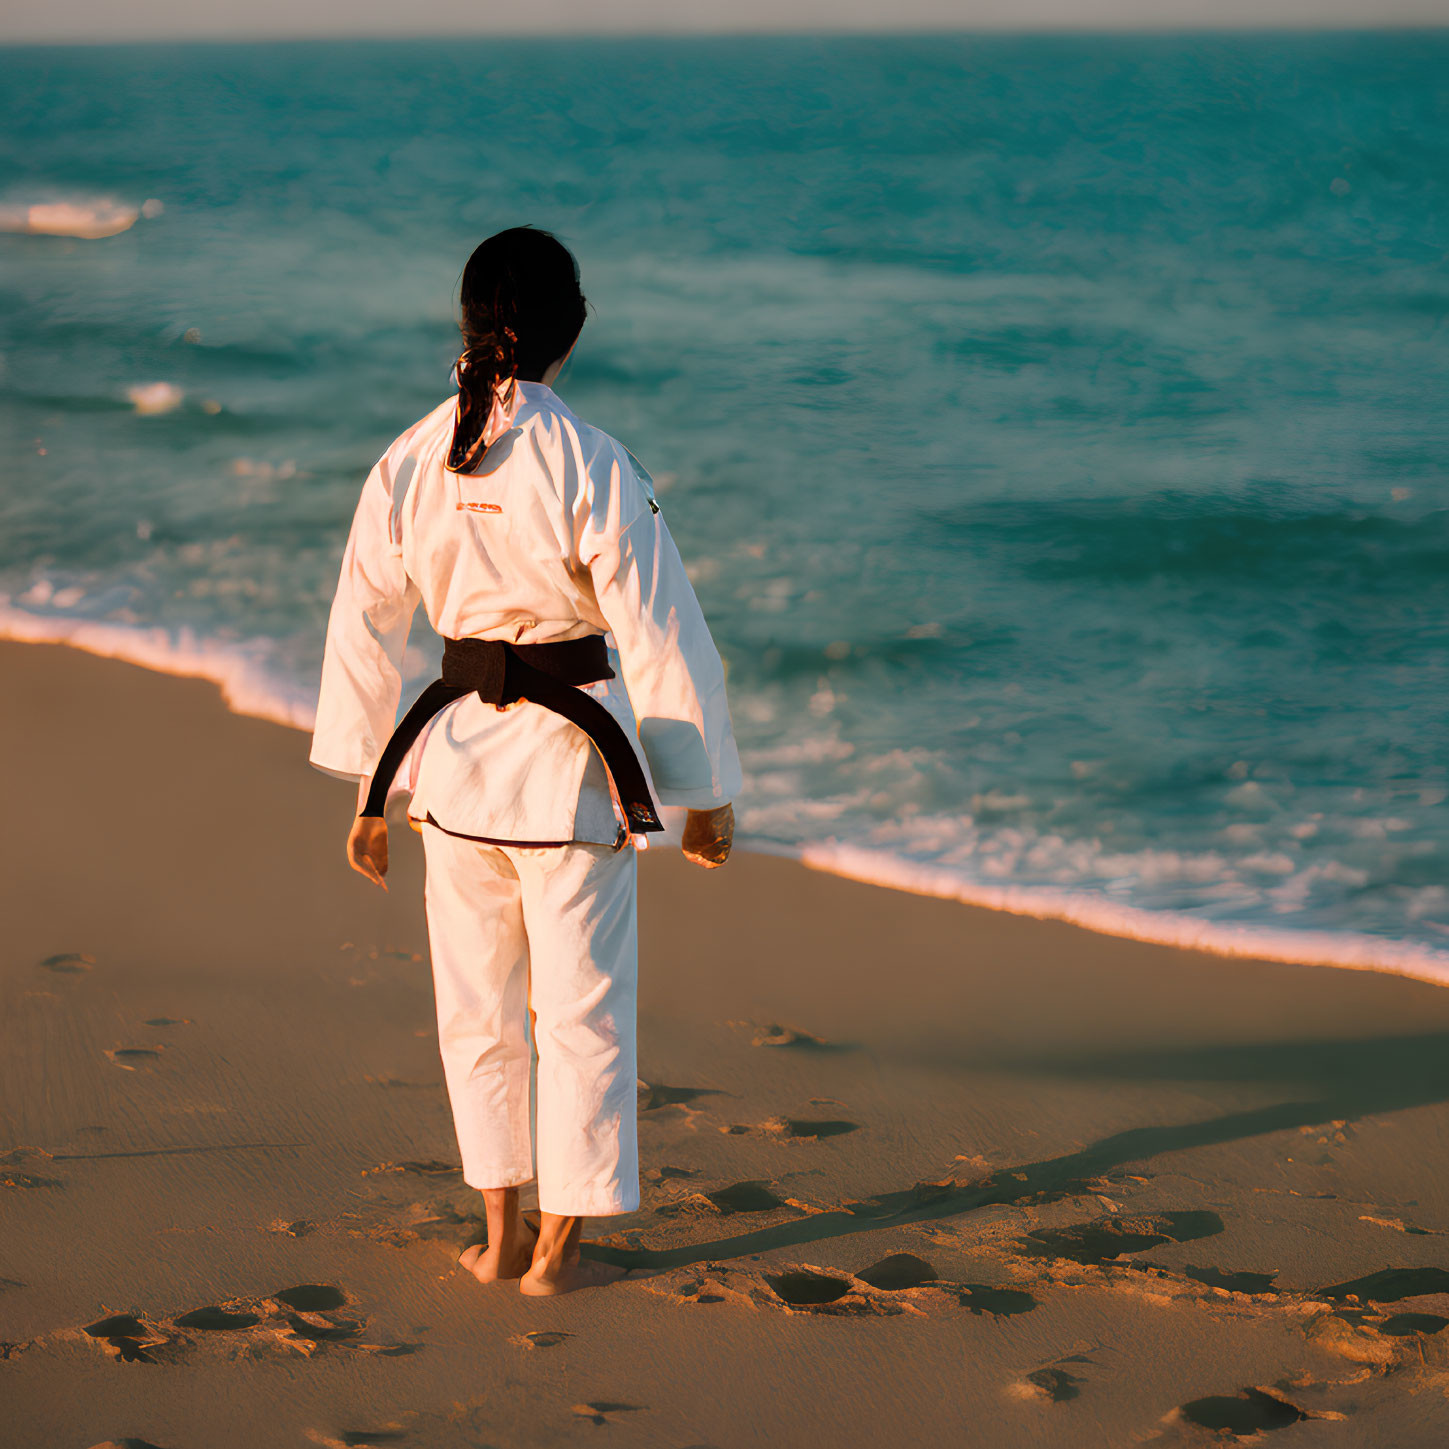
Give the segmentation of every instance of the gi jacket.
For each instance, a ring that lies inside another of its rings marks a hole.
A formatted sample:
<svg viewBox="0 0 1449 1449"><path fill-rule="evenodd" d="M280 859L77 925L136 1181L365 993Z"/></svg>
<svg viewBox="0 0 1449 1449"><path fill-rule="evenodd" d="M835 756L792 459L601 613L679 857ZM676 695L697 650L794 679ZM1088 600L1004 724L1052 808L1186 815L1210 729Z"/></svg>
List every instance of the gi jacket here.
<svg viewBox="0 0 1449 1449"><path fill-rule="evenodd" d="M615 678L582 687L612 713L636 746L658 804L713 809L739 794L741 775L719 656L645 471L619 442L580 419L544 384L519 382L502 431L468 475L445 469L457 404L451 397L397 439L368 474L353 521L330 614L310 762L326 772L359 781L359 808L397 716L404 647L418 602L439 635L534 644L605 632ZM457 834L512 844L618 843L624 822L598 751L581 729L528 699L499 708L470 694L439 711L403 763L394 786L412 790L408 814Z"/></svg>

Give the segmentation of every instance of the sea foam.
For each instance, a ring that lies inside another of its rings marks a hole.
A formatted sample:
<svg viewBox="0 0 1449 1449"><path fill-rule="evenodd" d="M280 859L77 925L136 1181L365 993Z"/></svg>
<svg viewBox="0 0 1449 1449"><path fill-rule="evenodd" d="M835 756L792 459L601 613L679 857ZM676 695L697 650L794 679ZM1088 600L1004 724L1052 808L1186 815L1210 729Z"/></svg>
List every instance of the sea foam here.
<svg viewBox="0 0 1449 1449"><path fill-rule="evenodd" d="M1088 894L1037 887L1000 886L971 881L955 872L836 842L791 847L767 846L768 852L799 859L809 867L854 880L1019 915L1066 922L1102 934L1226 956L1384 972L1449 985L1449 953L1356 933L1277 929L1203 920L1182 912L1148 910L1106 901Z"/></svg>
<svg viewBox="0 0 1449 1449"><path fill-rule="evenodd" d="M30 612L0 604L0 637L24 642L65 645L100 656L123 660L161 673L209 680L219 686L225 703L232 712L310 731L315 721L315 692L278 680L264 665L265 645L232 644L210 640L188 629L172 630Z"/></svg>
<svg viewBox="0 0 1449 1449"><path fill-rule="evenodd" d="M1357 933L1287 930L1203 920L1182 912L1143 909L1101 899L1086 892L982 883L954 870L832 840L795 845L744 833L737 842L740 849L799 860L811 869L878 886L1044 920L1058 920L1106 935L1226 956L1389 973L1449 985L1449 953ZM315 722L315 692L278 679L265 665L265 644L226 644L208 640L185 629L177 631L36 614L0 604L0 637L25 642L59 644L135 664L166 674L207 679L217 684L230 711L310 732ZM666 843L676 844L682 819L671 810Z"/></svg>
<svg viewBox="0 0 1449 1449"><path fill-rule="evenodd" d="M84 239L101 239L119 234L131 228L142 217L156 217L164 208L158 200L150 199L140 205L134 205L103 197L95 198L61 199L35 202L11 201L0 204L0 231L59 236Z"/></svg>

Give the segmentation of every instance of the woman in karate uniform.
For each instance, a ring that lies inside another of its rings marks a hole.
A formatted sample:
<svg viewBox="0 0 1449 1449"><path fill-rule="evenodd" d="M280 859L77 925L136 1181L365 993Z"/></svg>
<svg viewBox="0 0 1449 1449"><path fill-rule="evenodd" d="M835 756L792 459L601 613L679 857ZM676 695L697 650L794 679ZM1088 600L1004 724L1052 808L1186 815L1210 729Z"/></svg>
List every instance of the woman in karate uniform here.
<svg viewBox="0 0 1449 1449"><path fill-rule="evenodd" d="M550 234L523 226L500 233L477 247L462 276L458 391L401 435L370 470L354 518L329 619L311 763L359 783L359 811L346 844L350 865L384 888L388 856L382 805L390 788L411 790L408 817L424 838L426 905L442 1058L466 1182L484 1193L489 1237L459 1257L482 1281L517 1277L524 1293L547 1294L606 1280L617 1272L578 1256L582 1218L631 1212L639 1206L636 1124L636 845L660 827L653 803L687 808L684 854L708 868L729 855L740 774L720 659L644 469L618 441L577 417L550 388L580 332L586 311L573 256ZM406 638L418 602L447 647L442 675L394 732ZM537 1235L518 1214L518 1188L536 1179L542 1220ZM530 1018L537 1056L536 1133L530 1124Z"/></svg>

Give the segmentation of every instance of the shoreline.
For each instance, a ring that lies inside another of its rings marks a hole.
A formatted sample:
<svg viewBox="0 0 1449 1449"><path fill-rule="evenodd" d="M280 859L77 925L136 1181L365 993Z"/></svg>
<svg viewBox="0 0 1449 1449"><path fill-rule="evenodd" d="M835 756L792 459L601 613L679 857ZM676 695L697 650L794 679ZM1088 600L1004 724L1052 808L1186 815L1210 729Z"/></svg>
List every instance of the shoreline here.
<svg viewBox="0 0 1449 1449"><path fill-rule="evenodd" d="M882 852L832 841L797 844L739 834L736 850L797 861L845 879L1032 919L1060 921L1110 937L1237 958L1376 972L1449 986L1449 952L1355 932L1288 930L1230 922L1204 921L1185 912L1159 911L1109 902L1093 893L1040 886L991 885L967 880L949 870ZM164 675L206 681L216 686L231 713L311 732L313 707L298 689L288 699L245 648L206 641L184 630L174 637L164 629L38 616L0 603L0 641L59 646L145 668Z"/></svg>
<svg viewBox="0 0 1449 1449"><path fill-rule="evenodd" d="M227 712L213 686L67 648L1 643L0 667L22 708L0 716L0 744L14 764L3 824L5 951L0 957L0 1195L12 1226L0 1251L0 1340L15 1449L122 1440L243 1449L264 1421L275 1442L566 1445L601 1425L630 1449L829 1443L861 1449L900 1439L1020 1446L1200 1445L1213 1423L1331 1419L1338 1449L1438 1444L1449 1376L1449 993L1396 975L1210 956L849 881L791 861L747 853L710 872L656 849L640 858L640 1211L585 1224L589 1251L633 1269L621 1284L546 1301L479 1284L455 1264L482 1206L462 1180L439 1059L416 837L396 829L387 895L346 869L341 849L355 794L309 767L295 730Z"/></svg>

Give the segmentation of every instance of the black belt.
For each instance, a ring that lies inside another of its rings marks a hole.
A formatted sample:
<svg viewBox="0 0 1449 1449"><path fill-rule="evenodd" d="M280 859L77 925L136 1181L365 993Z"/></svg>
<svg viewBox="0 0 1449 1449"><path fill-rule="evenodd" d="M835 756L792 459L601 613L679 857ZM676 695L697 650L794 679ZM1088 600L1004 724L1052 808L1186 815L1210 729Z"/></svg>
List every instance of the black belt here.
<svg viewBox="0 0 1449 1449"><path fill-rule="evenodd" d="M441 678L427 686L394 730L378 761L362 816L382 817L387 791L404 757L424 727L442 708L467 694L476 692L484 702L503 706L526 698L570 720L590 738L603 757L633 834L662 831L639 761L625 732L602 704L575 686L613 678L602 634L535 645L514 645L502 640L445 639Z"/></svg>

